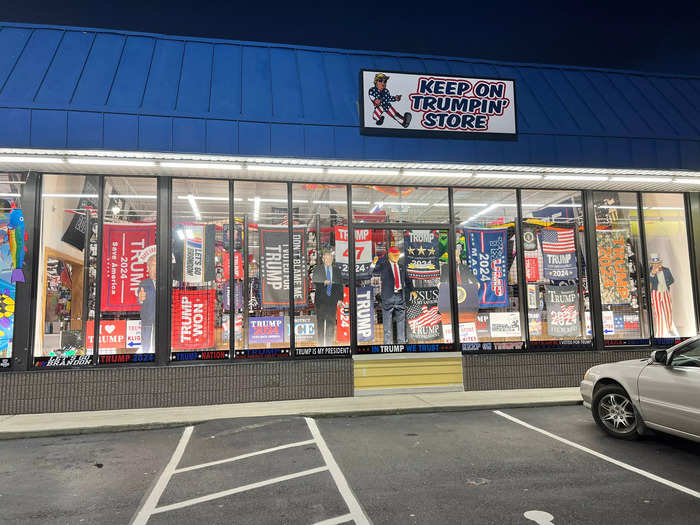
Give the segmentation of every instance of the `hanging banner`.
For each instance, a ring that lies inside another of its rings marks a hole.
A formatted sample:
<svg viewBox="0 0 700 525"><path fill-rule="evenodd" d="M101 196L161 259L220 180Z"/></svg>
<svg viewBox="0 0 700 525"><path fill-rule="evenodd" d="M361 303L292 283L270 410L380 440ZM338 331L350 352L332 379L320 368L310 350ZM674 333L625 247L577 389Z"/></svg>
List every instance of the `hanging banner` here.
<svg viewBox="0 0 700 525"><path fill-rule="evenodd" d="M80 197L77 203L76 209L79 213L74 214L68 227L63 235L61 240L69 244L82 251L84 249L87 226L87 216L88 210L97 210L98 191L97 184L97 177L91 176L86 176ZM91 224L95 224L96 220L96 215L91 216Z"/></svg>
<svg viewBox="0 0 700 525"><path fill-rule="evenodd" d="M598 260L600 280L600 288L602 304L610 305L630 303L630 285L626 253L626 230L601 230L596 232L598 251Z"/></svg>
<svg viewBox="0 0 700 525"><path fill-rule="evenodd" d="M290 251L287 228L260 228L260 247L261 253L260 260L262 283L262 307L275 307L288 308L290 283L289 278ZM306 305L308 298L308 285L305 240L305 231L301 229L294 229L292 235L293 244L292 257L295 290L294 305L298 307Z"/></svg>
<svg viewBox="0 0 700 525"><path fill-rule="evenodd" d="M357 342L374 342L374 292L371 286L357 288L356 296L357 322ZM350 340L349 288L344 286L344 294L342 307L338 307L337 316L336 339L339 344L349 344Z"/></svg>
<svg viewBox="0 0 700 525"><path fill-rule="evenodd" d="M244 274L243 269L243 264L242 255L240 251L234 251L234 279L242 279ZM223 255L222 260L222 274L223 280L228 281L230 278L230 256L228 252L224 250L222 250Z"/></svg>
<svg viewBox="0 0 700 525"><path fill-rule="evenodd" d="M440 277L439 257L439 235L437 231L433 230L410 230L404 232L404 244L406 256L407 274L409 278L420 280L434 279Z"/></svg>
<svg viewBox="0 0 700 525"><path fill-rule="evenodd" d="M375 327L374 318L374 295L372 286L362 287L357 289L356 297L357 323L357 338L358 342L373 342L375 335L374 331Z"/></svg>
<svg viewBox="0 0 700 525"><path fill-rule="evenodd" d="M545 279L554 280L577 279L577 266L574 235L575 233L574 229L543 228L540 234L540 240L542 248L543 258L543 274Z"/></svg>
<svg viewBox="0 0 700 525"><path fill-rule="evenodd" d="M197 350L215 347L215 331L214 327L215 313L215 290L181 290L173 289L173 299L171 339L171 347L175 350L189 349Z"/></svg>
<svg viewBox="0 0 700 525"><path fill-rule="evenodd" d="M525 266L526 280L529 282L538 282L540 273L539 268L539 260L536 252L524 252L525 258Z"/></svg>
<svg viewBox="0 0 700 525"><path fill-rule="evenodd" d="M576 286L557 286L545 285L545 299L547 311L547 332L549 336L557 338L564 337L578 337L580 333L578 302L578 296Z"/></svg>
<svg viewBox="0 0 700 525"><path fill-rule="evenodd" d="M103 253L101 299L101 311L137 311L141 309L138 299L138 290L141 282L149 278L148 271L148 259L156 253L144 252L145 247L155 246L156 238L156 224L116 224L104 223L103 228Z"/></svg>
<svg viewBox="0 0 700 525"><path fill-rule="evenodd" d="M529 224L522 224L523 251L537 251L537 237L536 226Z"/></svg>
<svg viewBox="0 0 700 525"><path fill-rule="evenodd" d="M173 279L185 283L199 284L215 280L215 242L216 228L214 224L174 224L173 249L175 262L173 268Z"/></svg>
<svg viewBox="0 0 700 525"><path fill-rule="evenodd" d="M248 319L248 344L284 343L284 318L280 316L275 317L253 317Z"/></svg>
<svg viewBox="0 0 700 525"><path fill-rule="evenodd" d="M363 279L368 277L370 273L369 269L372 259L372 230L368 229L355 229L355 260L356 274L357 278ZM349 265L349 253L348 230L347 226L335 226L334 230L335 236L335 258L341 269L342 276L347 278Z"/></svg>
<svg viewBox="0 0 700 525"><path fill-rule="evenodd" d="M441 317L438 311L438 302L439 290L437 287L415 288L416 298L410 297L407 304L406 317L409 329L409 339L413 340L426 341L438 339L442 339L442 328Z"/></svg>
<svg viewBox="0 0 700 525"><path fill-rule="evenodd" d="M512 136L516 135L515 84L514 80L476 78L421 74L411 74L374 70L361 70L361 106L362 122L361 133L410 136L418 133L448 137L493 134Z"/></svg>
<svg viewBox="0 0 700 525"><path fill-rule="evenodd" d="M350 325L349 302L349 287L343 287L343 296L342 305L336 307L336 339L338 343L345 344L349 344L350 340Z"/></svg>
<svg viewBox="0 0 700 525"><path fill-rule="evenodd" d="M507 229L464 229L467 245L467 255L470 268L480 282L479 298L481 308L496 308L508 306L507 280L507 259L506 254L507 244Z"/></svg>

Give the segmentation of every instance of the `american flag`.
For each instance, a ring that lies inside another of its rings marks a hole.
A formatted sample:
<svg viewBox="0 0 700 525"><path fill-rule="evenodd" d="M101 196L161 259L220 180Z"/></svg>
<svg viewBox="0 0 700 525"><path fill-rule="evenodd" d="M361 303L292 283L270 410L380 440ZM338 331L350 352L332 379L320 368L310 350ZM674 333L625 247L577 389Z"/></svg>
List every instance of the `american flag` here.
<svg viewBox="0 0 700 525"><path fill-rule="evenodd" d="M415 331L420 327L429 326L435 326L441 323L441 318L437 305L429 307L425 305L414 305L408 307L408 323L411 329Z"/></svg>
<svg viewBox="0 0 700 525"><path fill-rule="evenodd" d="M569 253L575 251L574 234L574 229L556 229L546 228L541 230L541 241L543 252L552 254L561 253Z"/></svg>

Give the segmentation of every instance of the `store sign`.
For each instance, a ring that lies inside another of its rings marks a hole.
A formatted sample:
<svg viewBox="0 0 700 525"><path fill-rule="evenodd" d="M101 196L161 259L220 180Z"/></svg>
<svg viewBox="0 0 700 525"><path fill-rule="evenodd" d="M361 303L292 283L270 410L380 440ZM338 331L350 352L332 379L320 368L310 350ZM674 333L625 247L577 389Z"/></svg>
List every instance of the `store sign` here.
<svg viewBox="0 0 700 525"><path fill-rule="evenodd" d="M423 74L410 74L376 70L361 70L361 97L362 119L361 134L372 134L411 135L416 133L429 134L448 134L451 138L457 135L463 136L488 135L512 136L517 135L515 96L515 84L513 80L476 78Z"/></svg>

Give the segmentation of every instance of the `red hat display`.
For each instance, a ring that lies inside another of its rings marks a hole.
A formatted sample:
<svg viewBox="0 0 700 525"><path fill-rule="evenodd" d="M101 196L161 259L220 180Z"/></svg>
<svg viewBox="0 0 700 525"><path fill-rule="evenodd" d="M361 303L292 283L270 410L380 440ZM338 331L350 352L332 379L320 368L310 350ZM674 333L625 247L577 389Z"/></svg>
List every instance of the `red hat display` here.
<svg viewBox="0 0 700 525"><path fill-rule="evenodd" d="M389 253L394 254L399 254L400 252L399 248L393 246L389 249Z"/></svg>

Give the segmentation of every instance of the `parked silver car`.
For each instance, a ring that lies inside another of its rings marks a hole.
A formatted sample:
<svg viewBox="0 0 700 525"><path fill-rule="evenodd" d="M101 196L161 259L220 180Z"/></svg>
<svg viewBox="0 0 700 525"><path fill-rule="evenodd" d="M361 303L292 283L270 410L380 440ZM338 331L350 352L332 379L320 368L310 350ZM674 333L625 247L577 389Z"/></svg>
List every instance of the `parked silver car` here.
<svg viewBox="0 0 700 525"><path fill-rule="evenodd" d="M586 407L591 409L595 421L607 433L617 438L634 439L648 428L672 434L700 442L700 336L682 342L667 350L654 350L649 359L624 361L594 366L587 371L580 385L580 390Z"/></svg>

